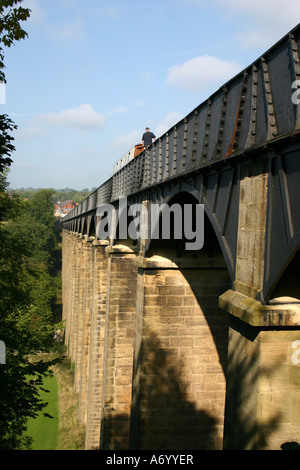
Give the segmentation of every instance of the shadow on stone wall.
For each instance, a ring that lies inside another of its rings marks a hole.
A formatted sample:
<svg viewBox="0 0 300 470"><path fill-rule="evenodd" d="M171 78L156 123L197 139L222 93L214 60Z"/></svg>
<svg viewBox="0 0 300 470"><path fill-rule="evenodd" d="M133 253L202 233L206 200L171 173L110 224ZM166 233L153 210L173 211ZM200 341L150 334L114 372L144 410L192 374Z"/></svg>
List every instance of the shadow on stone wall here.
<svg viewBox="0 0 300 470"><path fill-rule="evenodd" d="M229 350L228 359L227 382L224 434L224 450L262 450L268 448L268 440L272 434L276 431L281 413L277 412L268 420L257 420L257 400L258 396L256 392L258 385L259 375L264 373L261 369L259 372L259 360L258 349L254 352L254 341L260 329L251 327L236 319L231 319L231 325L232 329L243 334L235 339L235 347ZM245 339L252 343L252 358L243 353Z"/></svg>
<svg viewBox="0 0 300 470"><path fill-rule="evenodd" d="M167 350L162 348L156 335L152 332L144 343L142 353L139 357L137 367L140 373L139 396L134 391L130 436L130 447L126 447L128 438L127 425L129 419L128 415L115 415L111 413L106 417L104 429L104 437L102 449L107 449L160 450L197 450L216 449L217 431L216 427L217 419L204 410L196 409L195 404L187 398L187 386L182 371L182 367L178 362L178 358L174 356Z"/></svg>
<svg viewBox="0 0 300 470"><path fill-rule="evenodd" d="M216 449L216 428L217 420L203 409L199 410L188 398L188 391L187 387L188 379L183 371L183 366L174 353L163 348L155 333L151 331L151 334L147 335L148 339L143 346L143 359L141 369L141 391L139 399L138 448L145 449L150 445L150 449L158 450L162 449L166 450L179 449L185 450L190 449Z"/></svg>
<svg viewBox="0 0 300 470"><path fill-rule="evenodd" d="M268 419L257 421L257 394L252 392L257 388L258 372L256 368L258 364L258 355L253 354L251 362L247 356L236 352L242 345L236 344L237 348L230 351L228 356L226 418L224 430L224 445L223 447L222 431L218 418L207 411L204 402L200 409L188 398L188 387L183 368L176 355L162 346L156 334L150 330L136 363L135 372L140 375L139 388L134 389L131 415L110 413L106 415L103 445L100 449L107 450L229 450L260 450L268 448L269 440L278 428L280 420L280 411L276 412ZM283 442L281 448L285 450L299 448L299 443ZM243 335L253 342L257 332L255 327ZM243 343L243 336L239 339Z"/></svg>
<svg viewBox="0 0 300 470"><path fill-rule="evenodd" d="M230 279L226 268L220 268L218 269L202 269L202 273L201 277L197 274L197 270L182 270L182 273L189 285L199 307L200 307L208 327L218 355L218 359L225 376L227 369L229 315L218 307L219 296L231 287ZM205 283L202 281L205 275Z"/></svg>
<svg viewBox="0 0 300 470"><path fill-rule="evenodd" d="M106 413L106 416L101 425L103 434L101 440L100 446L100 450L129 450L128 440L129 442L129 428L130 416L126 414L116 414L110 413Z"/></svg>

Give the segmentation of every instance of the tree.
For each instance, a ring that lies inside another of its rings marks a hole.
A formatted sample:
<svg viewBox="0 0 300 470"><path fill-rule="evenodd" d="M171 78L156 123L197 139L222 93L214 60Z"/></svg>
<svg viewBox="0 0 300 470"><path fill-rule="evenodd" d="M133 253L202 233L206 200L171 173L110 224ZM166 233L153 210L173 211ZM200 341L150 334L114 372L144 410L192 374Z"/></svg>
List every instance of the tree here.
<svg viewBox="0 0 300 470"><path fill-rule="evenodd" d="M56 219L54 215L54 207L53 196L55 193L55 191L51 189L41 189L33 195L32 199L30 202L30 210L33 217L39 222L45 225L49 228L53 229L54 225L55 225Z"/></svg>
<svg viewBox="0 0 300 470"><path fill-rule="evenodd" d="M4 51L3 47L11 47L15 41L18 41L27 37L27 33L22 29L21 24L22 21L26 21L30 15L30 9L18 6L23 0L1 0L0 3L0 82L6 83L5 73L4 72ZM5 114L0 116L0 172L11 165L12 162L11 155L15 148L12 144L14 138L8 133L10 132L17 128L17 127L9 117Z"/></svg>
<svg viewBox="0 0 300 470"><path fill-rule="evenodd" d="M55 242L53 231L53 211L49 203L50 194L45 193L37 197L30 206L16 196L11 197L7 193L6 173L12 162L11 156L15 149L11 132L18 127L5 115L0 115L0 320L0 338L6 345L6 364L0 366L0 450L16 450L29 445L29 438L23 436L28 418L33 417L47 405L38 397L45 375L50 374L51 361L32 361L30 356L38 352L48 352L51 344L55 327L52 320L51 303L54 291L48 265ZM3 47L11 47L15 41L26 38L27 34L21 27L21 22L27 20L31 11L20 6L21 0L0 0L0 81L6 83Z"/></svg>
<svg viewBox="0 0 300 470"><path fill-rule="evenodd" d="M56 326L53 320L52 305L55 294L55 285L50 272L50 262L56 241L52 225L53 204L47 202L50 195L41 190L41 199L38 192L34 201L21 201L16 197L1 197L1 213L5 214L6 224L0 224L0 338L6 344L6 365L0 365L0 421L1 425L0 442L0 450L24 448L29 443L29 439L23 436L28 418L33 417L47 405L39 399L39 391L42 386L45 375L50 374L51 361L32 361L29 357L39 352L49 352L53 342L53 337ZM6 181L3 174L0 179L0 194L5 194Z"/></svg>
<svg viewBox="0 0 300 470"><path fill-rule="evenodd" d="M55 301L56 294L56 290L54 277L55 273L53 267L55 260L57 245L57 239L54 230L54 225L56 221L54 214L54 205L51 200L52 190L40 190L35 194L33 199L29 201L25 200L6 225L6 232L13 241L16 247L22 246L22 251L21 262L24 268L19 283L23 290L27 292L28 297L31 307L34 306L35 312L33 315L35 318L35 323L40 325L52 322L52 306ZM52 337L50 328L47 342L45 337L44 346L51 343Z"/></svg>
<svg viewBox="0 0 300 470"><path fill-rule="evenodd" d="M1 0L0 5L0 44L2 44L6 47L10 47L17 41L24 39L28 36L27 32L23 30L20 23L27 20L30 15L30 10L17 5L23 2L23 0ZM4 52L2 47L0 47L0 81L7 83L3 69L5 68L4 61Z"/></svg>
<svg viewBox="0 0 300 470"><path fill-rule="evenodd" d="M0 115L0 168L0 172L2 172L11 165L12 161L11 156L12 153L15 149L14 145L11 144L14 139L7 131L12 131L18 127L9 119L7 115Z"/></svg>

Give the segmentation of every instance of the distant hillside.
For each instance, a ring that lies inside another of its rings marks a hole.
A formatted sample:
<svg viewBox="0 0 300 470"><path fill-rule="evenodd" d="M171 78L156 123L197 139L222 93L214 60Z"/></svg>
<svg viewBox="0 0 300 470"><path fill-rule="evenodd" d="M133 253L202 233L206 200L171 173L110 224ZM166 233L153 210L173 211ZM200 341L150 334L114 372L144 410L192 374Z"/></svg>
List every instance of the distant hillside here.
<svg viewBox="0 0 300 470"><path fill-rule="evenodd" d="M53 202L71 200L76 203L79 203L85 199L90 193L96 189L95 187L90 190L86 188L82 190L76 190L69 188L60 189L56 189L50 188L54 191L53 198ZM12 195L17 194L23 199L31 199L36 191L37 192L40 188L28 188L21 188L13 190L8 188L8 193Z"/></svg>

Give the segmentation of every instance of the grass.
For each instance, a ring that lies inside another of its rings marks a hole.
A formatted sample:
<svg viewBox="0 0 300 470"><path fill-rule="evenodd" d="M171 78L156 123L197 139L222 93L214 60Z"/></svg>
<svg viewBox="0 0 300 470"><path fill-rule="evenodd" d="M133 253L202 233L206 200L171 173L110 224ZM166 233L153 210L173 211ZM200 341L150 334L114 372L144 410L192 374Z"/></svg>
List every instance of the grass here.
<svg viewBox="0 0 300 470"><path fill-rule="evenodd" d="M53 367L58 383L58 406L60 413L58 435L57 450L83 450L85 445L85 426L78 423L78 397L74 392L74 372L71 368L70 360L65 356L63 361Z"/></svg>
<svg viewBox="0 0 300 470"><path fill-rule="evenodd" d="M31 450L83 450L85 438L85 426L78 424L78 398L74 391L74 376L69 359L64 356L62 361L53 367L54 376L45 378L44 388L50 392L41 392L41 397L45 401L49 403L42 411L36 419L30 419L28 422L28 429L26 434L33 438L33 442L31 446ZM55 356L51 354L51 359Z"/></svg>
<svg viewBox="0 0 300 470"><path fill-rule="evenodd" d="M44 402L48 402L47 406L43 409L35 419L33 418L28 421L27 435L31 436L33 440L31 446L31 450L54 450L57 448L59 416L58 403L58 385L56 375L44 378L43 387L47 391L40 391L40 397Z"/></svg>

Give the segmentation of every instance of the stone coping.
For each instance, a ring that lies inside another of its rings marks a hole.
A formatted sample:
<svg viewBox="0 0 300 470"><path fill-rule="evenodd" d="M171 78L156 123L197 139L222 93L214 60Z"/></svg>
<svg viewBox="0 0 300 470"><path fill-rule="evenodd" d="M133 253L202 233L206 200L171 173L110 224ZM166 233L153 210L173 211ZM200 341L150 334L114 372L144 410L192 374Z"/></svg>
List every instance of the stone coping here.
<svg viewBox="0 0 300 470"><path fill-rule="evenodd" d="M266 305L261 304L258 300L251 298L239 292L230 289L219 297L219 307L250 325L257 327L271 327L300 326L300 300L289 297L282 297L270 300L268 304Z"/></svg>

